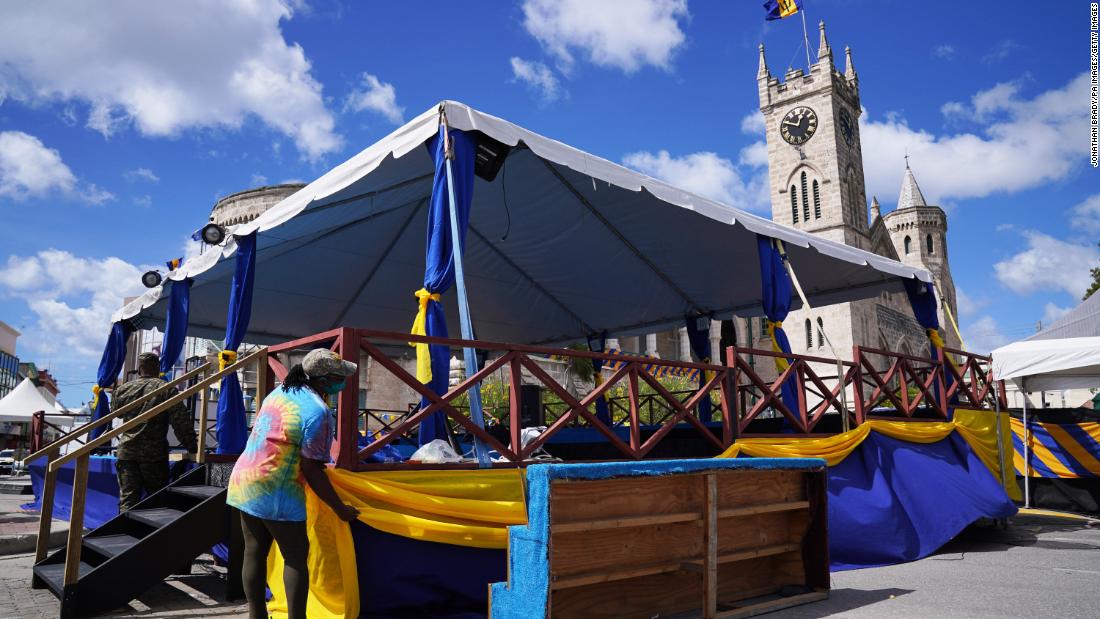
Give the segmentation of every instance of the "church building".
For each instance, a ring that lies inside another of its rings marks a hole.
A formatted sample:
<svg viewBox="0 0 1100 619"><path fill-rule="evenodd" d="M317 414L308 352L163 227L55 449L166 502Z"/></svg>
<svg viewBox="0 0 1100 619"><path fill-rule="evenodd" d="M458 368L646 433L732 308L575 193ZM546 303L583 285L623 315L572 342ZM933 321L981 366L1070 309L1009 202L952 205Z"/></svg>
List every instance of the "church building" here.
<svg viewBox="0 0 1100 619"><path fill-rule="evenodd" d="M945 311L945 303L954 316L956 297L947 254L947 218L942 208L927 203L906 160L897 207L883 215L876 197L872 199L868 216L859 122L861 113L859 80L849 47L844 49L844 71L837 69L822 21L816 62L807 71L789 69L782 80L770 73L761 44L757 77L760 106L765 121L772 214L772 220L839 242L926 269L932 274L940 301L939 318L947 346L959 347L959 340ZM884 294L877 298L792 312L783 323L795 353L832 357L825 335L842 359L851 359L853 345L927 356L929 343L923 329L916 323L904 293ZM764 319L741 319L739 345L770 349Z"/></svg>

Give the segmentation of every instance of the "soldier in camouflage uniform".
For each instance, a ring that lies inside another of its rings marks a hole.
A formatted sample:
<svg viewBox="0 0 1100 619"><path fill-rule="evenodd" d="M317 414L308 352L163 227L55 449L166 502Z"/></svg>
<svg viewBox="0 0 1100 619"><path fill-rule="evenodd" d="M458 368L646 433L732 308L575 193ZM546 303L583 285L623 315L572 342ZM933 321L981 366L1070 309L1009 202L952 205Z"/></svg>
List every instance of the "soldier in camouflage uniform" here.
<svg viewBox="0 0 1100 619"><path fill-rule="evenodd" d="M119 438L116 469L118 479L120 512L131 509L141 500L143 493L150 494L164 487L168 481L168 451L167 430L170 422L181 444L191 453L197 451L197 436L189 411L180 403L150 420L122 434ZM157 355L144 352L139 358L139 377L116 389L112 404L116 410L162 387L166 382L159 377L159 361ZM179 393L173 389L168 389L148 399L144 404L122 416L123 420L129 420L166 401Z"/></svg>

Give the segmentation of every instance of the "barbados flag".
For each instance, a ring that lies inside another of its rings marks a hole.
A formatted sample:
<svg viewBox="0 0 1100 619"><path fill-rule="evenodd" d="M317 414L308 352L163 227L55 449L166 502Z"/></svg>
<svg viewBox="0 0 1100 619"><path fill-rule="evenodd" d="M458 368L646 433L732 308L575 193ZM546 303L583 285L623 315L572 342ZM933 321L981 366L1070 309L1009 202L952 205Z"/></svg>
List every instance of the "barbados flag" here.
<svg viewBox="0 0 1100 619"><path fill-rule="evenodd" d="M802 0L767 0L763 6L767 11L766 20L777 20L791 16L797 13L801 8Z"/></svg>
<svg viewBox="0 0 1100 619"><path fill-rule="evenodd" d="M166 266L168 267L169 271L173 271L179 268L182 263L183 258L176 258L166 262Z"/></svg>

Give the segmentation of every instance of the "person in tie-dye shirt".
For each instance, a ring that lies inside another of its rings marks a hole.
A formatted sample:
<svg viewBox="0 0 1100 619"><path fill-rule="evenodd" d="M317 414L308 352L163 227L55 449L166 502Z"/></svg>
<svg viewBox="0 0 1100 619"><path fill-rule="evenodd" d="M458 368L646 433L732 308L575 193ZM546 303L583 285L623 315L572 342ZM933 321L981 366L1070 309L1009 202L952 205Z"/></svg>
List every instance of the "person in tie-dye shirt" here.
<svg viewBox="0 0 1100 619"><path fill-rule="evenodd" d="M244 451L237 460L229 481L227 503L240 510L245 544L242 578L252 619L266 618L266 561L273 541L277 542L285 561L284 582L291 619L305 618L308 586L305 484L344 521L357 518L357 510L339 499L325 472L333 437L330 411L323 398L340 392L346 385L346 377L356 375L357 364L345 361L328 349L317 349L308 353L302 363L293 367L281 384L262 403Z"/></svg>

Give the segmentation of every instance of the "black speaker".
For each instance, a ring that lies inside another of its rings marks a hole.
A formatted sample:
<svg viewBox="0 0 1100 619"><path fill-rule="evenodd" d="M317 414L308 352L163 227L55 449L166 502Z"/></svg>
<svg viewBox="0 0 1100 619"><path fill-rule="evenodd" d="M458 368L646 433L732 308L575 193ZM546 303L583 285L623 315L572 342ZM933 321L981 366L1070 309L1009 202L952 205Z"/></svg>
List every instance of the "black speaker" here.
<svg viewBox="0 0 1100 619"><path fill-rule="evenodd" d="M529 427L542 426L546 425L544 413L541 400L542 387L538 385L520 385L520 415L522 427Z"/></svg>

